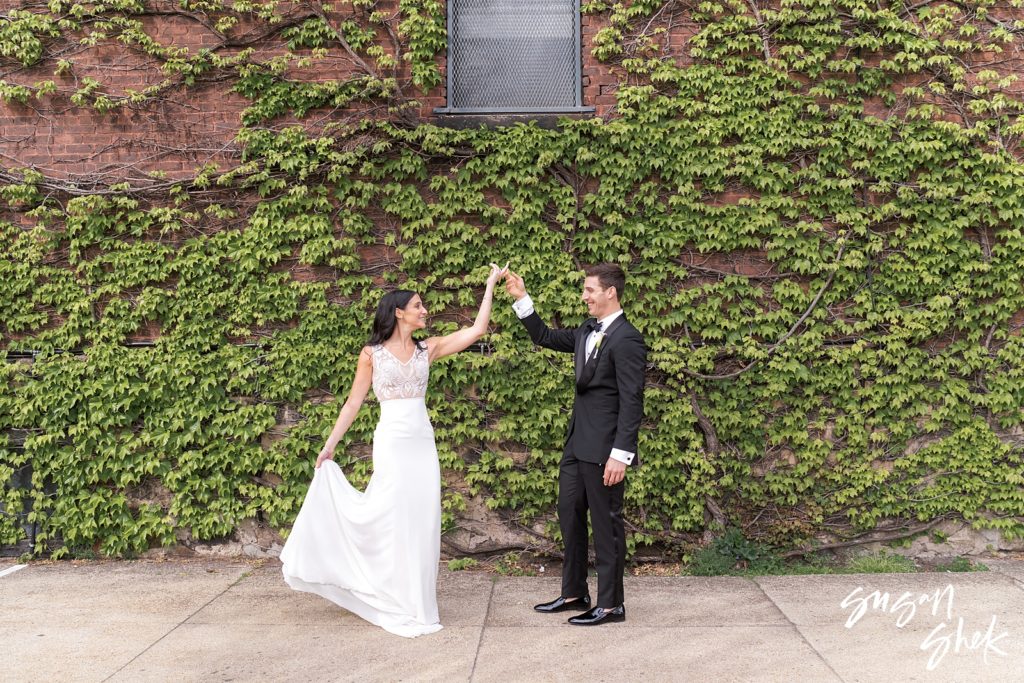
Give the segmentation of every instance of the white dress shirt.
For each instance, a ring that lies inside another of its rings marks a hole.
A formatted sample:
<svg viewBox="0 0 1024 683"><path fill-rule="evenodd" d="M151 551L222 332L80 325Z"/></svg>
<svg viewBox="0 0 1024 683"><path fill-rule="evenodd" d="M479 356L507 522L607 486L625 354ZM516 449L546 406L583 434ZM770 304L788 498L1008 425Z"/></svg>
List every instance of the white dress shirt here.
<svg viewBox="0 0 1024 683"><path fill-rule="evenodd" d="M586 341L586 358L589 359L594 350L598 340L603 338L612 322L623 314L622 308L597 321L601 326L601 331L591 331Z"/></svg>
<svg viewBox="0 0 1024 683"><path fill-rule="evenodd" d="M592 331L587 337L585 351L585 358L589 358L597 343L598 339L603 338L610 324L623 313L621 308L597 321L603 325L600 332ZM520 319L524 318L532 314L535 309L531 298L528 294L512 303L515 312ZM627 465L631 463L636 454L615 448L611 448L610 457Z"/></svg>

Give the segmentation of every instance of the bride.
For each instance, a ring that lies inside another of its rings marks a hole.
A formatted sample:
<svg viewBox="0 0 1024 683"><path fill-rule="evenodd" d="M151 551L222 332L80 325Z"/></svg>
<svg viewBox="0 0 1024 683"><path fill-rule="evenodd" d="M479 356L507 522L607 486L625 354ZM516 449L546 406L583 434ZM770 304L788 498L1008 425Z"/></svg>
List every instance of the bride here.
<svg viewBox="0 0 1024 683"><path fill-rule="evenodd" d="M426 327L427 310L418 294L404 289L386 294L378 306L368 344L360 352L351 391L316 462L314 478L281 554L284 579L293 589L315 593L394 634L411 638L441 630L436 601L436 582L440 552L441 501L438 456L424 400L430 362L463 350L487 333L495 284L508 270L492 263L483 299L473 325L445 336L413 341L413 333ZM371 386L381 407L372 447L373 473L364 493L352 488L333 458L336 447L354 420Z"/></svg>

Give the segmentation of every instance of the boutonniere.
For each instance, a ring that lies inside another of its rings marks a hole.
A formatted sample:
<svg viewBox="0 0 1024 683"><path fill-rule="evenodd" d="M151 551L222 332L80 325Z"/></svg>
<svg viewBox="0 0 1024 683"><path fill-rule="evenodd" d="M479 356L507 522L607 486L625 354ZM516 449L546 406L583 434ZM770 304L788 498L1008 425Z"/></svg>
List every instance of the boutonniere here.
<svg viewBox="0 0 1024 683"><path fill-rule="evenodd" d="M600 331L602 332L598 332L595 341L595 351L600 348L604 338L606 332Z"/></svg>

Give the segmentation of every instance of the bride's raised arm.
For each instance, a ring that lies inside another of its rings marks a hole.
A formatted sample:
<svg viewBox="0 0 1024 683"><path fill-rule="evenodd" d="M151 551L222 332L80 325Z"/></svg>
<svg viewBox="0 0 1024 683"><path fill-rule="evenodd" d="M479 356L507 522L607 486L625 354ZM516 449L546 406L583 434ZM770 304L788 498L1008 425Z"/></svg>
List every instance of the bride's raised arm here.
<svg viewBox="0 0 1024 683"><path fill-rule="evenodd" d="M487 332L491 312L494 289L497 281L503 277L508 269L508 263L503 269L492 262L491 271L486 282L485 292L477 315L473 325L441 337L432 337L426 340L432 361L462 351L482 337Z"/></svg>

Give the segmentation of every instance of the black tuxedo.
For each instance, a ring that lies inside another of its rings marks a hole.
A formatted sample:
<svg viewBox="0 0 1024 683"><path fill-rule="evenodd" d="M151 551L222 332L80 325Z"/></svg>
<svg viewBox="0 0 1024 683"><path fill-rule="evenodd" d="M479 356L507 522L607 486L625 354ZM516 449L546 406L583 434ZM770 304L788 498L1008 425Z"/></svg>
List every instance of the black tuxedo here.
<svg viewBox="0 0 1024 683"><path fill-rule="evenodd" d="M595 321L591 319L577 329L549 329L535 312L521 319L534 343L547 348L575 354L576 393L560 468L558 512L565 548L562 596L569 598L587 595L587 509L591 512L599 587L597 607L610 608L623 604L623 577L626 549L622 511L625 480L609 488L603 484L604 466L613 447L636 454L639 429L643 414L643 396L647 350L642 335L621 315L610 323L600 346L587 363L585 343ZM639 458L635 456L632 465L639 465Z"/></svg>

